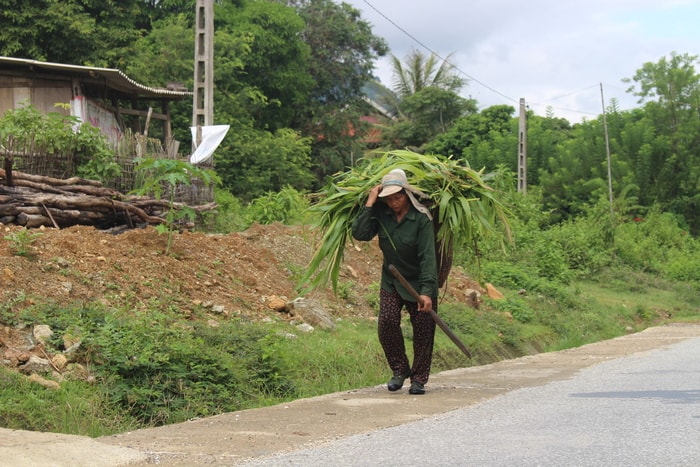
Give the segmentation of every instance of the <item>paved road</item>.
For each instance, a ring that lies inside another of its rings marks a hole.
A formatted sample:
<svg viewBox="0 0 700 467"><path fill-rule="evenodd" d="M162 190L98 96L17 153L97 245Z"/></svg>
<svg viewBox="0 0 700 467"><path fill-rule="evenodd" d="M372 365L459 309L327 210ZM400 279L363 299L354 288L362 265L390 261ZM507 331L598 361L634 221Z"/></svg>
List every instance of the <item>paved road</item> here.
<svg viewBox="0 0 700 467"><path fill-rule="evenodd" d="M383 385L311 398L260 409L246 410L177 424L94 439L84 437L0 429L0 467L150 466L239 465L367 466L405 464L479 466L671 466L700 465L700 325L674 324L572 349L535 355L431 375L425 396L411 396L404 390L390 394Z"/></svg>
<svg viewBox="0 0 700 467"><path fill-rule="evenodd" d="M440 466L700 466L700 337L665 348L614 360L585 369L571 379L513 391L479 404L415 422L337 441L326 445L289 454L259 459L244 466L383 466L400 464Z"/></svg>

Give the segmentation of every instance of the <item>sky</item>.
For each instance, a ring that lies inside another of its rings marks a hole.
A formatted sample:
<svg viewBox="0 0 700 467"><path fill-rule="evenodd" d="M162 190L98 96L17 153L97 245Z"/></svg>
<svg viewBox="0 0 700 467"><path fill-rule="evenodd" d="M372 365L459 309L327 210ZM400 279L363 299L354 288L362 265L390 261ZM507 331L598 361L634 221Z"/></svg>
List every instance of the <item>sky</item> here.
<svg viewBox="0 0 700 467"><path fill-rule="evenodd" d="M520 99L524 99L528 109L544 117L549 109L555 117L565 118L572 123L597 118L615 98L620 111L639 107L636 97L627 92L630 85L621 80L632 77L647 62L656 63L664 57L669 58L673 52L700 56L700 0L539 0L535 2L523 2L519 0L336 0L348 3L361 11L362 18L371 24L373 32L387 41L391 54L403 61L414 48L427 55L431 53L448 60L468 82L461 95L476 99L479 109L501 104L512 105L518 111ZM377 61L375 72L384 86L391 87L392 75L389 56Z"/></svg>

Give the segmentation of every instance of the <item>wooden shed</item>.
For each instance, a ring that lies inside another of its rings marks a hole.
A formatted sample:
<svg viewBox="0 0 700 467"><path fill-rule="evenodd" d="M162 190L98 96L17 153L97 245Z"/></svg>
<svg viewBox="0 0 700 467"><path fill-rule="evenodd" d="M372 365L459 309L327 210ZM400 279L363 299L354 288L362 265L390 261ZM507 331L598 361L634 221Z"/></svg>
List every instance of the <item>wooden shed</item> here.
<svg viewBox="0 0 700 467"><path fill-rule="evenodd" d="M160 88L149 87L138 83L117 69L81 66L7 57L0 57L0 116L10 109L30 104L42 113L56 112L73 115L101 129L109 141L116 143L126 130L142 134L157 121L162 125L162 136L164 147L170 145L172 140L171 118L169 106L171 102L192 98L192 93L177 85Z"/></svg>

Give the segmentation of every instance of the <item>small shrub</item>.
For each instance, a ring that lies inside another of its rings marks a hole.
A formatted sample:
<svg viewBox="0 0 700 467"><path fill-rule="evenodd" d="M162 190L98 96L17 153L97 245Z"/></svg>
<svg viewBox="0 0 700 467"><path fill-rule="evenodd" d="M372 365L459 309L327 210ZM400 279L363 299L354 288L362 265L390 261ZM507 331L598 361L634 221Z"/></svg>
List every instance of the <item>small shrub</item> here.
<svg viewBox="0 0 700 467"><path fill-rule="evenodd" d="M488 305L498 311L510 313L512 317L522 323L527 323L532 321L534 317L534 312L523 300L515 299L506 299L504 300L488 300Z"/></svg>
<svg viewBox="0 0 700 467"><path fill-rule="evenodd" d="M353 290L355 283L351 281L347 281L345 282L339 282L337 292L338 297L345 301L349 303L354 303L354 297Z"/></svg>
<svg viewBox="0 0 700 467"><path fill-rule="evenodd" d="M16 291L5 291L2 296L2 300L0 300L0 323L5 325L14 326L19 325L20 320L15 310L15 306L24 302L27 298L24 292Z"/></svg>
<svg viewBox="0 0 700 467"><path fill-rule="evenodd" d="M694 282L700 282L700 252L691 252L674 250L670 252L668 260L662 267L664 276L672 280Z"/></svg>
<svg viewBox="0 0 700 467"><path fill-rule="evenodd" d="M615 253L622 263L634 269L647 272L658 273L664 270L666 262L676 253L686 254L695 242L689 237L678 218L674 214L660 212L659 208L653 207L644 218L639 218L622 224L617 227L615 234Z"/></svg>
<svg viewBox="0 0 700 467"><path fill-rule="evenodd" d="M533 267L519 263L499 262L489 262L483 265L482 272L487 281L499 285L499 286L516 290L521 289L534 290L538 281L539 271Z"/></svg>
<svg viewBox="0 0 700 467"><path fill-rule="evenodd" d="M115 155L99 129L89 124L83 124L78 117L54 112L43 114L31 105L27 104L22 107L10 110L0 117L0 146L11 147L32 147L34 152L50 154L71 154L75 157L76 174L80 176L106 182L117 176L121 169L115 161ZM61 107L68 104L56 104Z"/></svg>
<svg viewBox="0 0 700 467"><path fill-rule="evenodd" d="M33 231L33 232L26 228L21 229L13 232L5 236L3 238L11 243L10 248L13 253L18 256L31 257L35 254L32 248L33 243L43 234L37 231Z"/></svg>
<svg viewBox="0 0 700 467"><path fill-rule="evenodd" d="M140 172L142 181L141 186L132 191L136 194L143 195L152 195L158 200L166 193L169 204L169 208L166 214L166 223L157 226L156 230L160 233L167 233L168 239L165 254L169 254L172 243L176 222L186 220L195 221L195 211L188 206L183 206L179 209L175 209L174 203L175 197L175 190L178 185L190 186L194 179L200 179L205 185L216 184L219 180L218 176L211 170L202 168L181 160L144 158L139 160L136 170Z"/></svg>
<svg viewBox="0 0 700 467"><path fill-rule="evenodd" d="M368 286L368 294L364 297L370 307L378 313L379 309L379 299L380 283L374 282Z"/></svg>
<svg viewBox="0 0 700 467"><path fill-rule="evenodd" d="M573 274L568 265L567 259L558 243L547 238L543 238L532 246L533 260L537 267L540 276L566 284L570 282L573 277Z"/></svg>
<svg viewBox="0 0 700 467"><path fill-rule="evenodd" d="M250 226L246 213L246 209L242 206L241 201L228 191L221 188L215 188L214 193L217 206L216 211L203 214L204 223L209 231L225 234L242 231Z"/></svg>
<svg viewBox="0 0 700 467"><path fill-rule="evenodd" d="M275 193L271 192L253 200L248 208L247 215L251 223L256 222L262 224L270 224L275 222L279 222L285 224L294 224L302 219L309 206L308 200L299 192L290 186L286 186L280 191Z"/></svg>

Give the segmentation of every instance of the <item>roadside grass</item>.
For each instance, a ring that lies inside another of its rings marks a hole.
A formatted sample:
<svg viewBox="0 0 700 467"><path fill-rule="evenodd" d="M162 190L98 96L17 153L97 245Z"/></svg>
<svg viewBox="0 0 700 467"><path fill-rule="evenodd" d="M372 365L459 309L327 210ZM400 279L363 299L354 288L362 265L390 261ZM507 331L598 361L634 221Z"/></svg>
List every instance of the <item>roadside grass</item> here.
<svg viewBox="0 0 700 467"><path fill-rule="evenodd" d="M574 285L580 292L582 296L594 299L602 305L607 307L628 310L632 316L636 315L639 319L653 319L657 317L673 320L696 321L700 320L700 299L699 286L692 283L665 280L652 275L628 272L624 274L608 271L595 281L584 281L578 282Z"/></svg>
<svg viewBox="0 0 700 467"><path fill-rule="evenodd" d="M385 365L384 355L376 335L376 321L345 319L337 322L337 327L332 331L318 329L310 333L294 333L293 329L286 329L283 333L297 337L286 338L278 344L280 353L284 355L285 365L295 388L297 397L309 397L380 384L391 377Z"/></svg>
<svg viewBox="0 0 700 467"><path fill-rule="evenodd" d="M286 321L255 322L233 319L212 327L204 321L188 321L169 303L151 303L147 312L107 309L97 304L65 309L46 307L29 309L14 317L13 325L49 324L58 336L69 333L83 338L83 358L96 378L94 382L63 381L58 391L29 382L26 377L0 367L0 425L9 428L97 436L185 421L191 418L272 405L292 400L384 384L391 376L377 338L376 319L338 319L334 330L317 329L309 333L299 332ZM438 327L436 331L433 373L583 345L608 339L672 321L700 321L699 301L696 284L665 281L650 275L612 271L599 274L596 279L563 284L534 281L532 291L503 287L504 300L484 299L478 310L459 303L440 303L439 310L441 317L470 350L474 358L468 359ZM412 358L412 332L406 313L402 321L407 353ZM60 351L59 340L51 342ZM5 308L0 315L11 314Z"/></svg>
<svg viewBox="0 0 700 467"><path fill-rule="evenodd" d="M127 431L141 427L138 421L130 417L122 410L111 403L99 386L80 381L64 381L59 390L49 389L30 381L22 375L0 366L0 426L13 429L74 434L95 437L113 434L118 431Z"/></svg>

